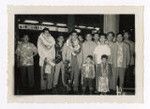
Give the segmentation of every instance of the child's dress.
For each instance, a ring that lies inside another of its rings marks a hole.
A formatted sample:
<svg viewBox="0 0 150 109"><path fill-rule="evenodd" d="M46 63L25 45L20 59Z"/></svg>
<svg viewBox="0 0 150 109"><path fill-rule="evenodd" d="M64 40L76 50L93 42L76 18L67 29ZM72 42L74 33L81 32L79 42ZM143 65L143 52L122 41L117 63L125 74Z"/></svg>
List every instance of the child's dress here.
<svg viewBox="0 0 150 109"><path fill-rule="evenodd" d="M98 91L101 92L108 92L109 90L109 82L108 78L109 68L109 64L106 63L106 64L101 63L100 66L100 72L101 74L98 78Z"/></svg>

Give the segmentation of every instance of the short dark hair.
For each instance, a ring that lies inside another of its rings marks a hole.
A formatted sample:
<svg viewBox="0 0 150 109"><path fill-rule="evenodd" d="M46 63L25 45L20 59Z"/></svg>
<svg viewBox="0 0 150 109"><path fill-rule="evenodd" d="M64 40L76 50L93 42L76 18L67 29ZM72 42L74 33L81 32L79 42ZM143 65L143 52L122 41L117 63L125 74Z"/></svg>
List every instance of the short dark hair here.
<svg viewBox="0 0 150 109"><path fill-rule="evenodd" d="M101 56L101 59L106 58L104 59L108 59L108 56L104 54L104 55Z"/></svg>
<svg viewBox="0 0 150 109"><path fill-rule="evenodd" d="M50 34L50 32L49 28L45 28L41 31L43 32L48 31Z"/></svg>
<svg viewBox="0 0 150 109"><path fill-rule="evenodd" d="M93 38L95 35L99 35L97 36L100 37L100 34L97 32L93 34Z"/></svg>
<svg viewBox="0 0 150 109"><path fill-rule="evenodd" d="M78 35L77 31L73 30L68 34L71 35L74 33L76 33Z"/></svg>
<svg viewBox="0 0 150 109"><path fill-rule="evenodd" d="M126 33L130 36L131 36L131 32L127 31L125 31L124 34Z"/></svg>
<svg viewBox="0 0 150 109"><path fill-rule="evenodd" d="M115 35L115 33L111 31L112 32L108 32L107 35L108 36L110 34L112 34L113 38Z"/></svg>
<svg viewBox="0 0 150 109"><path fill-rule="evenodd" d="M100 39L102 35L103 36L104 36L106 40L106 35L107 34L103 33L101 34L100 35Z"/></svg>
<svg viewBox="0 0 150 109"><path fill-rule="evenodd" d="M89 59L93 60L93 56L92 55L88 55L87 58L91 58Z"/></svg>
<svg viewBox="0 0 150 109"><path fill-rule="evenodd" d="M117 33L116 36L121 35L123 36L122 33Z"/></svg>
<svg viewBox="0 0 150 109"><path fill-rule="evenodd" d="M91 33L87 33L86 36L89 35L93 36L92 35Z"/></svg>
<svg viewBox="0 0 150 109"><path fill-rule="evenodd" d="M85 36L85 40L89 34L90 35L92 39L92 37L93 37L91 33L87 33Z"/></svg>
<svg viewBox="0 0 150 109"><path fill-rule="evenodd" d="M27 34L23 34L23 38L25 36L30 36Z"/></svg>
<svg viewBox="0 0 150 109"><path fill-rule="evenodd" d="M20 38L25 38L23 37L28 36L29 39L29 35L27 34L22 34L24 35Z"/></svg>

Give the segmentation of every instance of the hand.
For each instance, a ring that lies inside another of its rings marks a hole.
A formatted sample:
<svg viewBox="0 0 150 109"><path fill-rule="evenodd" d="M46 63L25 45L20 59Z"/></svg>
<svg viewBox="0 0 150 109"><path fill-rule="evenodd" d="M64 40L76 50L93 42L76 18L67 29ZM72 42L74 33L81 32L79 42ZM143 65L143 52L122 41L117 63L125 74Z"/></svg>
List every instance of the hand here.
<svg viewBox="0 0 150 109"><path fill-rule="evenodd" d="M47 58L45 58L44 61L46 64L48 62Z"/></svg>

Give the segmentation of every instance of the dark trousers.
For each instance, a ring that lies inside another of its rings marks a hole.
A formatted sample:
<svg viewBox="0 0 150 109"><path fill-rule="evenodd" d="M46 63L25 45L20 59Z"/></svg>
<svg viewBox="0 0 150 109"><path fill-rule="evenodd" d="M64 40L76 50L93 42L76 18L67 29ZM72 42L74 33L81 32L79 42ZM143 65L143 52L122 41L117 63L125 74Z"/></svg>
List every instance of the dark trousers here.
<svg viewBox="0 0 150 109"><path fill-rule="evenodd" d="M21 65L20 70L21 84L22 88L33 88L34 84L34 66L22 66Z"/></svg>
<svg viewBox="0 0 150 109"><path fill-rule="evenodd" d="M125 77L125 84L124 84L126 88L131 88L129 87L134 88L135 86L135 66L134 65L130 65L126 70Z"/></svg>
<svg viewBox="0 0 150 109"><path fill-rule="evenodd" d="M83 76L83 83L82 87L83 93L85 91L87 87L88 87L90 91L93 91L93 79L89 78L84 78Z"/></svg>

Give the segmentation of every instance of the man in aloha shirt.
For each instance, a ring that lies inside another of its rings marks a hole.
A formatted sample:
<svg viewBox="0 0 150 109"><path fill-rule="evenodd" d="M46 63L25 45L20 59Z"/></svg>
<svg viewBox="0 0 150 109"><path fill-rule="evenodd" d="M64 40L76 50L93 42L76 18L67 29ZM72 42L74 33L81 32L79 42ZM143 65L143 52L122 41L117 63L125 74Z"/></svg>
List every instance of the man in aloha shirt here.
<svg viewBox="0 0 150 109"><path fill-rule="evenodd" d="M123 37L121 33L118 33L117 36L117 41L114 45L114 51L112 55L113 60L113 64L112 64L114 68L112 69L113 71L113 90L116 91L117 83L118 77L119 79L119 89L122 93L123 89L124 83L125 72L129 65L130 61L130 54L129 45L128 45L123 41Z"/></svg>
<svg viewBox="0 0 150 109"><path fill-rule="evenodd" d="M19 63L16 63L20 66L21 80L21 84L23 88L28 88L26 87L33 88L34 84L34 61L33 57L37 54L37 49L34 44L30 43L29 41L29 37L28 35L24 35L23 40L23 42L18 45L16 50L17 58L17 62ZM27 76L28 78L25 77Z"/></svg>

